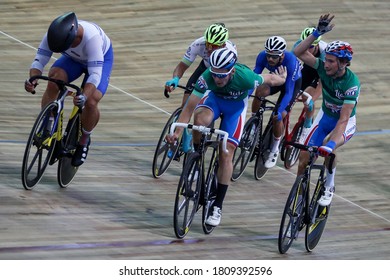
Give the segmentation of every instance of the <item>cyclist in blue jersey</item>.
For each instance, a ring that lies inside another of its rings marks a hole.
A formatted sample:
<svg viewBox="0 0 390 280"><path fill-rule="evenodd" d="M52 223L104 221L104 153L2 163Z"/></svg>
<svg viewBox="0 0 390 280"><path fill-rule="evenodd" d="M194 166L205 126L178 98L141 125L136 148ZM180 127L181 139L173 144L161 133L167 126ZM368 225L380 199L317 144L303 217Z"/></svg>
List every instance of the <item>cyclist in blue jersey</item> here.
<svg viewBox="0 0 390 280"><path fill-rule="evenodd" d="M267 168L271 168L275 166L278 158L280 142L284 131L283 119L291 109L292 103L296 97L301 87L301 81L302 83L300 64L297 58L292 52L286 51L287 45L285 39L279 36L271 36L266 41L264 45L265 49L258 54L255 67L253 72L260 74L266 69L271 72L272 72L280 66L286 66L288 74L284 85L272 86L264 85L257 87L255 94L259 97L264 97L280 92L273 118L273 138L269 157L263 165ZM260 106L260 100L254 98L252 105L252 114L255 114L258 110Z"/></svg>
<svg viewBox="0 0 390 280"><path fill-rule="evenodd" d="M79 166L85 162L88 153L90 142L90 134L99 121L100 115L98 104L103 97L107 89L114 61L111 41L102 29L94 23L89 22L77 19L75 13L69 12L58 17L51 23L39 46L38 50L29 72L29 76L42 75L44 68L52 56L53 52L62 54L60 58L54 62L48 73L48 77L68 82L72 82L84 74L84 79L86 82L83 89L82 95L74 97L73 103L77 106L84 107L81 116L82 130L82 134L72 159L72 166ZM48 82L47 87L42 97L42 106L44 106L57 98L58 90L58 86L52 82ZM25 90L32 93L37 85L37 81L30 82L26 79L25 86Z"/></svg>
<svg viewBox="0 0 390 280"><path fill-rule="evenodd" d="M307 65L317 70L322 84L322 105L309 131L308 136L304 143L310 146L318 146L320 155L326 157L326 164L329 165L328 155L350 140L356 131L356 110L360 89L360 81L356 74L352 72L349 68L352 59L353 51L349 43L341 41L334 41L328 44L325 50L325 61L312 55L308 50L311 44L322 35L332 30L335 24L330 24L334 16L329 14L325 14L320 16L316 30L294 48L294 53ZM327 178L324 192L319 201L319 205L326 206L330 204L335 190L335 184L336 160L332 167L332 171L330 174L327 167ZM303 151L300 155L298 170L298 175L303 174L308 160L308 153Z"/></svg>
<svg viewBox="0 0 390 280"><path fill-rule="evenodd" d="M287 75L285 68L281 66L272 74L267 74L259 75L255 73L245 65L237 63L237 56L234 52L226 48L221 48L213 52L210 57L210 66L198 79L193 92L179 117L178 122L189 122L194 111L194 124L199 125L208 126L222 115L221 124L220 128L229 134L227 142L228 154L222 151L219 153L218 184L216 200L213 206L213 213L205 222L212 226L216 226L220 223L222 204L224 200L232 174L233 168L232 158L235 150L240 140L245 121L248 102L248 91L253 89L262 84L267 84L270 86L276 86L284 83ZM170 143L174 143L179 137L184 128L177 128L174 134L166 136L166 140ZM194 133L194 146L198 145L200 138L200 133Z"/></svg>

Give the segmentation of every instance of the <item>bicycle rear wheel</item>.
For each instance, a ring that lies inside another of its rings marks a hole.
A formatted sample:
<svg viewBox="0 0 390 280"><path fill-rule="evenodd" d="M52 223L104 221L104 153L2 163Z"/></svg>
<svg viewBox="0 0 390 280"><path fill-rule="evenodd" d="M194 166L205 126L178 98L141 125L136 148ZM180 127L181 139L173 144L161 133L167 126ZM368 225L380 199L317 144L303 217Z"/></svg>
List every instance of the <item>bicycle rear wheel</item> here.
<svg viewBox="0 0 390 280"><path fill-rule="evenodd" d="M289 169L294 166L297 161L299 157L300 151L301 150L297 148L292 146L284 146L284 165L286 169ZM301 136L304 125L302 121L296 129L291 139L292 142L298 142L300 137Z"/></svg>
<svg viewBox="0 0 390 280"><path fill-rule="evenodd" d="M57 123L50 124L50 117L56 114L58 106L54 101L45 107L39 114L30 133L26 146L23 159L21 177L23 186L27 190L31 190L41 179L53 153L56 142L57 132L56 134Z"/></svg>
<svg viewBox="0 0 390 280"><path fill-rule="evenodd" d="M168 144L165 140L165 136L170 132L170 128L173 122L177 120L179 116L182 111L182 108L177 108L172 114L165 125L163 129L156 147L153 159L152 169L152 173L154 178L158 178L164 174L168 168L173 159L179 151L180 144L174 145Z"/></svg>
<svg viewBox="0 0 390 280"><path fill-rule="evenodd" d="M236 149L234 153L233 160L233 166L232 181L235 181L239 179L243 173L252 156L257 142L259 137L258 126L259 120L257 116L252 116L246 123L244 127L243 134L240 141L239 145Z"/></svg>
<svg viewBox="0 0 390 280"><path fill-rule="evenodd" d="M269 169L264 166L266 160L268 159L270 152L270 150L269 150L272 138L272 126L269 126L262 136L262 140L260 144L260 149L256 159L254 173L256 180L260 180L264 177L268 170Z"/></svg>
<svg viewBox="0 0 390 280"><path fill-rule="evenodd" d="M309 207L309 216L310 220L306 228L305 239L305 246L307 251L310 252L316 247L319 242L325 227L330 211L330 206L321 206L318 204L318 200L322 194L322 186L321 181L318 181L314 194Z"/></svg>
<svg viewBox="0 0 390 280"><path fill-rule="evenodd" d="M196 152L190 154L186 162L186 164L181 175L176 194L175 200L173 221L174 223L174 231L177 238L183 238L188 232L192 223L194 216L198 209L198 205L201 191L202 177L203 172L201 162L201 155Z"/></svg>
<svg viewBox="0 0 390 280"><path fill-rule="evenodd" d="M71 183L74 177L78 170L78 167L73 166L71 163L73 155L77 146L78 141L81 134L81 124L80 115L77 113L68 123L62 140L63 146L63 151L59 161L57 173L57 180L60 187L65 188Z"/></svg>
<svg viewBox="0 0 390 280"><path fill-rule="evenodd" d="M280 253L283 254L287 252L293 242L297 238L299 231L304 227L304 219L306 199L305 198L306 181L305 181L303 176L298 176L291 190L285 205L280 225L278 240L278 248Z"/></svg>

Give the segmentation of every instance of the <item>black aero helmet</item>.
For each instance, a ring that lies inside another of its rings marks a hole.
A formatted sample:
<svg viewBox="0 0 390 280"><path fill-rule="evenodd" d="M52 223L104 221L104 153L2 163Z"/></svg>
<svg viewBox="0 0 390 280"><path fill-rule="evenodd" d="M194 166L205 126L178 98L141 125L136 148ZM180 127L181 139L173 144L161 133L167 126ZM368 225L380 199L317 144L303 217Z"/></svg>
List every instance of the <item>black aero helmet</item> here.
<svg viewBox="0 0 390 280"><path fill-rule="evenodd" d="M53 20L49 27L47 34L47 39L49 47L51 51L59 53L69 49L76 36L77 32L78 26L77 18L74 12L70 12L60 16Z"/></svg>

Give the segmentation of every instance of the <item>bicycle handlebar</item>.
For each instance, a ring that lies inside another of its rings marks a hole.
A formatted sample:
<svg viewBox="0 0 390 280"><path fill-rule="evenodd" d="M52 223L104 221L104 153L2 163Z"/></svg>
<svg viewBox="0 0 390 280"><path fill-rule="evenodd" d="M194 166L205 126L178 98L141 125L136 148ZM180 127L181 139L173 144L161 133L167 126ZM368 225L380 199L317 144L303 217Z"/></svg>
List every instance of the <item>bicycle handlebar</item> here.
<svg viewBox="0 0 390 280"><path fill-rule="evenodd" d="M318 152L319 147L313 146L309 146L305 145L295 142L286 142L285 145L288 146L293 146L299 149L308 151L308 152L316 155L320 154ZM329 155L330 159L328 166L329 173L332 174L332 168L335 157L335 155L334 153L330 153Z"/></svg>
<svg viewBox="0 0 390 280"><path fill-rule="evenodd" d="M80 95L82 94L81 91L80 87L79 87L76 85L65 82L61 80L55 79L45 76L39 75L35 75L37 76L32 76L29 80L30 83L35 80L40 79L41 79L49 81L56 83L59 87L65 87L67 86L72 88L76 90L76 95ZM35 94L35 91L31 93L34 94Z"/></svg>
<svg viewBox="0 0 390 280"><path fill-rule="evenodd" d="M171 97L170 96L168 91L166 90L168 89L164 89L164 96L167 98ZM190 91L187 87L181 85L177 85L177 87L185 90Z"/></svg>
<svg viewBox="0 0 390 280"><path fill-rule="evenodd" d="M228 153L227 145L228 133L225 131L213 128L211 128L204 126L199 126L187 123L179 123L173 122L170 129L170 133L172 136L174 132L176 127L182 127L187 128L201 132L203 134L214 133L223 136L222 143L223 152Z"/></svg>

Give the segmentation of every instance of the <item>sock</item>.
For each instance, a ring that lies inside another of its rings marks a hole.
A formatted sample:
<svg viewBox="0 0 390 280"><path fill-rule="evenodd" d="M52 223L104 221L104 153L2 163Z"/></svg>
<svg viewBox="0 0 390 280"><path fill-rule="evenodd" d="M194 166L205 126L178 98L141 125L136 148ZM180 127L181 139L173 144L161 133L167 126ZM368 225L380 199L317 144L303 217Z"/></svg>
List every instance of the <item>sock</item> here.
<svg viewBox="0 0 390 280"><path fill-rule="evenodd" d="M88 145L89 139L92 132L93 131L86 131L83 127L82 130L82 134L79 141L79 144L84 146Z"/></svg>
<svg viewBox="0 0 390 280"><path fill-rule="evenodd" d="M226 194L227 193L228 185L218 183L216 199L214 203L214 206L216 206L222 209L222 205Z"/></svg>
<svg viewBox="0 0 390 280"><path fill-rule="evenodd" d="M273 141L271 151L273 153L277 153L279 151L279 147L281 139L281 137L277 137L273 136Z"/></svg>
<svg viewBox="0 0 390 280"><path fill-rule="evenodd" d="M326 176L326 181L325 185L326 189L329 189L330 187L334 187L334 181L336 169L337 168L333 168L332 170L332 174L330 174L328 169L326 169L326 173L327 177Z"/></svg>

